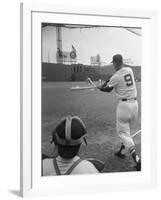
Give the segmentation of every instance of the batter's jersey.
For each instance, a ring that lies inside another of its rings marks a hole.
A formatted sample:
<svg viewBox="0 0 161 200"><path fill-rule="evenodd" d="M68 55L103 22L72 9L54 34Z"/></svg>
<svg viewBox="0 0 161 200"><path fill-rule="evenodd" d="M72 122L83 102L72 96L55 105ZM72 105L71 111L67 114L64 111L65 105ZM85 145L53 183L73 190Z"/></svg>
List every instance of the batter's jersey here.
<svg viewBox="0 0 161 200"><path fill-rule="evenodd" d="M134 76L132 69L128 67L122 67L120 70L116 71L114 75L111 78L107 85L107 86L112 87L114 88L116 93L120 100L121 99L129 99L136 98L137 96L137 91Z"/></svg>
<svg viewBox="0 0 161 200"><path fill-rule="evenodd" d="M92 174L99 173L98 171L93 164L88 161L84 160L82 160L73 170L71 173L72 175L77 174ZM79 156L75 156L74 158L70 159L64 159L59 156L56 159L57 164L62 175L66 173L66 172L76 161L80 159ZM47 159L43 160L43 176L53 176L57 175L53 163L53 159L51 158L49 159Z"/></svg>

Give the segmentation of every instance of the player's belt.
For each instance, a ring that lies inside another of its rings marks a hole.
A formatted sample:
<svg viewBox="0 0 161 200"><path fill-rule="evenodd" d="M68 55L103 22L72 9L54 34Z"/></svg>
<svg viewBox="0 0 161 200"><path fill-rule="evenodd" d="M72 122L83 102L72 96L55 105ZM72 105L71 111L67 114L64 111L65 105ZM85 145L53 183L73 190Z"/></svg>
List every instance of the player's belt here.
<svg viewBox="0 0 161 200"><path fill-rule="evenodd" d="M120 100L124 101L133 100L137 100L137 98L133 98L127 99L128 98L124 98Z"/></svg>

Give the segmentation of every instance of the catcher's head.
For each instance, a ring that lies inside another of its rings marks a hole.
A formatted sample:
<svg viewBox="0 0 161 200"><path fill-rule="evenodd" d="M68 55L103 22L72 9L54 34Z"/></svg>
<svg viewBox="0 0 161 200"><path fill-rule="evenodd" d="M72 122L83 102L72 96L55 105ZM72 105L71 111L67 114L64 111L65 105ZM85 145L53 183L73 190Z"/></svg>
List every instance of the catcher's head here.
<svg viewBox="0 0 161 200"><path fill-rule="evenodd" d="M78 152L81 144L83 141L84 140L86 142L85 138L86 130L85 124L83 122L79 117L75 116L69 116L64 119L57 125L55 129L52 133L52 139L51 143L54 142L58 147L58 152L61 157L67 158L71 158L75 156Z"/></svg>

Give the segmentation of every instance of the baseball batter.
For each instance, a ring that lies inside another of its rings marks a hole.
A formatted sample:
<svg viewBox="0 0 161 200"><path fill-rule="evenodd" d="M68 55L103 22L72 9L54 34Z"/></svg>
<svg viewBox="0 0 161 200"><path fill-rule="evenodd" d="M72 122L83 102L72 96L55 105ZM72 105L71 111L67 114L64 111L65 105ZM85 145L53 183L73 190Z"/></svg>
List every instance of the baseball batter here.
<svg viewBox="0 0 161 200"><path fill-rule="evenodd" d="M133 159L136 164L136 170L139 171L141 170L141 162L139 157L136 153L134 141L130 135L130 128L137 118L138 112L137 91L134 76L132 69L128 67L124 67L123 64L123 60L122 55L118 54L117 54L113 56L113 58L112 62L116 72L114 74L109 81L106 81L103 85L98 87L101 91L106 92L110 92L114 89L116 94L118 97L119 101L117 106L116 117L116 122L117 132L120 137L122 141L122 143L121 147L119 151L114 154L120 158L124 158L127 151L130 153Z"/></svg>

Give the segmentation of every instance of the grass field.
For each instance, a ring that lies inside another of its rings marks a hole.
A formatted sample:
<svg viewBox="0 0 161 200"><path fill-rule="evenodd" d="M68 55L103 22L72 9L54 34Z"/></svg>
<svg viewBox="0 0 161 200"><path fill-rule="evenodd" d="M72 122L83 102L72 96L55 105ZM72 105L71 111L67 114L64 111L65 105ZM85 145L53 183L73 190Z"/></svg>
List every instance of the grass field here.
<svg viewBox="0 0 161 200"><path fill-rule="evenodd" d="M78 85L81 86L86 86L86 82L43 82L42 85L42 152L48 155L53 156L53 151L52 147L49 143L51 139L51 132L55 127L58 123L62 117L69 115L77 115L82 118L86 125L88 133L87 138L88 145L83 144L81 147L80 154L81 158L96 158L104 162L105 162L105 167L104 172L113 172L130 171L134 171L134 165L133 161L129 155L123 160L120 159L114 156L114 152L119 148L120 142L119 138L116 133L116 114L117 98L114 93L105 93L97 90L93 91L89 90L77 91L71 91L70 87ZM141 138L140 134L133 139L136 144L136 148L139 155L141 154ZM134 132L141 129L141 125L140 118L141 113L139 111L139 117L132 132ZM137 83L139 108L140 106L140 99L141 83Z"/></svg>

